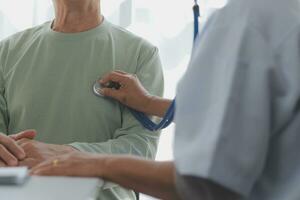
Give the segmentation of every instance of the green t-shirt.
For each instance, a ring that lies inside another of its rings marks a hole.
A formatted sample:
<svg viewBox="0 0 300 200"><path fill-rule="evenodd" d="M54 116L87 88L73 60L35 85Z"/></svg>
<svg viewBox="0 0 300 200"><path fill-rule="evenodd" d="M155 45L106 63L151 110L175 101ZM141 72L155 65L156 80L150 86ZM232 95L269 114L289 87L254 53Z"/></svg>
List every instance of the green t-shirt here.
<svg viewBox="0 0 300 200"><path fill-rule="evenodd" d="M97 153L130 154L152 159L155 157L159 133L148 132L133 117L128 109L112 99L98 97L93 94L92 86L98 78L113 70L121 70L137 75L146 89L152 94L161 96L163 92L163 74L157 48L140 38L104 20L100 26L85 32L69 34L52 31L50 22L16 34L0 42L0 132L11 134L19 132L25 129L36 129L38 133L37 140L48 143L59 144L70 144L81 151ZM132 192L127 191L118 187L113 187L114 195L110 196L106 190L106 196L110 199L125 199L133 196Z"/></svg>

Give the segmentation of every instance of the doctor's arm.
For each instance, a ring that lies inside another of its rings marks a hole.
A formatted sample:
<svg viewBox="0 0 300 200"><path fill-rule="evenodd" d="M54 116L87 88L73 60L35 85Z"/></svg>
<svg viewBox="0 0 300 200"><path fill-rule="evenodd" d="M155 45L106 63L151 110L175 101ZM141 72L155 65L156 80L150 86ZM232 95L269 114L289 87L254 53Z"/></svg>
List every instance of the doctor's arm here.
<svg viewBox="0 0 300 200"><path fill-rule="evenodd" d="M121 88L117 90L109 88L104 88L99 91L102 95L113 98L117 100L121 103L131 108L136 110L147 114L153 116L164 117L164 116L171 104L172 100L161 98L161 97L149 94L149 93L143 86L136 75L129 74L121 71L113 71L105 76L100 80L100 84L105 85L111 81L116 82L121 84Z"/></svg>
<svg viewBox="0 0 300 200"><path fill-rule="evenodd" d="M172 162L156 162L137 158L128 156L102 156L77 152L75 153L63 156L47 161L32 169L31 172L34 175L53 175L94 177L100 177L106 180L111 181L133 190L167 200L168 199L173 200L180 199L176 192L174 176L175 172L174 166ZM54 168L52 164L54 160L58 160L58 164Z"/></svg>
<svg viewBox="0 0 300 200"><path fill-rule="evenodd" d="M187 198L179 196L180 192L181 182L185 181L184 185L188 184L191 193L197 191L197 199L202 200L236 200L240 199L240 196L223 187L205 179L193 177L182 177L176 173L176 170L173 162L156 162L128 156L103 156L78 152L51 159L35 167L31 170L31 174L35 175L60 176L72 176L95 177L100 177L106 180L114 182L124 187L158 198L168 200L185 199ZM54 167L53 165L54 160L58 164ZM186 191L187 187L183 189Z"/></svg>

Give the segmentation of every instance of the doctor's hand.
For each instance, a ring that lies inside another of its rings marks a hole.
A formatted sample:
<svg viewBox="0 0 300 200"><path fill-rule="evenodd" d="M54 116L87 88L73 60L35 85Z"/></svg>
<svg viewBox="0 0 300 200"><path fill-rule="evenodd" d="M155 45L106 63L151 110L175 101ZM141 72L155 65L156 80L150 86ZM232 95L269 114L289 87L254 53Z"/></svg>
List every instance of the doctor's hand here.
<svg viewBox="0 0 300 200"><path fill-rule="evenodd" d="M103 174L105 156L79 152L80 151L68 154L56 157L46 161L31 169L31 175L48 176L69 176L92 177L101 177Z"/></svg>
<svg viewBox="0 0 300 200"><path fill-rule="evenodd" d="M121 103L136 110L143 112L147 112L147 108L151 100L152 96L148 93L139 80L136 75L129 74L121 71L114 71L106 75L99 81L101 85L105 85L109 83L111 81L119 83L121 86L118 90L109 88L102 88L99 92L104 96L110 97L115 99L119 101Z"/></svg>
<svg viewBox="0 0 300 200"><path fill-rule="evenodd" d="M24 151L17 142L20 139L24 138L33 139L36 135L36 131L34 130L27 130L17 134L8 136L4 134L0 133L0 167L3 167L3 165L8 166L17 166L20 160L23 160L26 156L25 152Z"/></svg>
<svg viewBox="0 0 300 200"><path fill-rule="evenodd" d="M121 71L113 71L105 76L99 81L101 85L106 85L111 81L119 83L122 86L118 90L109 88L102 88L99 92L104 96L110 97L116 99L121 103L131 108L144 113L155 116L163 117L173 101L166 99L151 95L148 93L139 80L136 75L129 74Z"/></svg>

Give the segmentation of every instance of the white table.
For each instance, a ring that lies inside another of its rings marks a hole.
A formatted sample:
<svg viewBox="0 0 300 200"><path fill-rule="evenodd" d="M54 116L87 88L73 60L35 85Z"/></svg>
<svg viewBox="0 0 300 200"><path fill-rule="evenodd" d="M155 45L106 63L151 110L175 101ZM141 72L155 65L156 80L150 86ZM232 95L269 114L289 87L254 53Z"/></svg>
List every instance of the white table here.
<svg viewBox="0 0 300 200"><path fill-rule="evenodd" d="M93 178L80 178L58 177L30 177L28 181L24 185L20 186L0 186L0 199L3 200L92 200L96 198L98 189L103 186L103 181L99 179Z"/></svg>

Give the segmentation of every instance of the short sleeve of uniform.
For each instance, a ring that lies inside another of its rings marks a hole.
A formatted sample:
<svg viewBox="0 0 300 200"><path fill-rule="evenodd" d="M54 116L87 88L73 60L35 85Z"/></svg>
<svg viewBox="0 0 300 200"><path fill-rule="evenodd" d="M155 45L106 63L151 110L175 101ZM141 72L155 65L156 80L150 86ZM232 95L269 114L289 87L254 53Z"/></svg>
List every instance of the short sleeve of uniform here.
<svg viewBox="0 0 300 200"><path fill-rule="evenodd" d="M266 157L271 129L271 109L273 65L269 46L262 35L251 24L235 19L236 22L219 26L213 20L203 33L195 51L188 69L178 88L176 117L175 157L176 167L179 174L195 176L208 179L242 195L247 196L252 188L256 179L262 172Z"/></svg>

